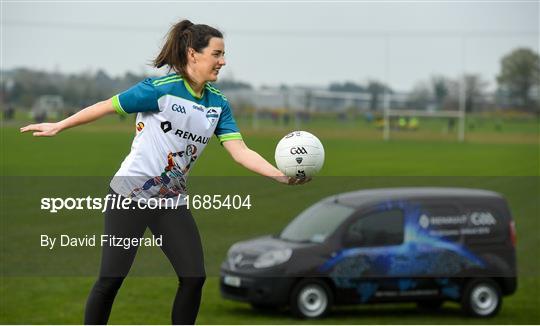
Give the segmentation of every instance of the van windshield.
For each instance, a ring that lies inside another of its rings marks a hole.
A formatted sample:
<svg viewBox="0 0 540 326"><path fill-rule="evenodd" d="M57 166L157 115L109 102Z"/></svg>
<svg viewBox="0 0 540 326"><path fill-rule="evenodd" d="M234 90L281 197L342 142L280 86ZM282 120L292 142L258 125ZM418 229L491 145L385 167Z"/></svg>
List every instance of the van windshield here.
<svg viewBox="0 0 540 326"><path fill-rule="evenodd" d="M321 243L332 233L336 230L338 226L354 212L353 208L348 207L336 204L320 203L312 206L300 213L292 222L287 225L280 235L280 238L290 241L301 242L314 242Z"/></svg>

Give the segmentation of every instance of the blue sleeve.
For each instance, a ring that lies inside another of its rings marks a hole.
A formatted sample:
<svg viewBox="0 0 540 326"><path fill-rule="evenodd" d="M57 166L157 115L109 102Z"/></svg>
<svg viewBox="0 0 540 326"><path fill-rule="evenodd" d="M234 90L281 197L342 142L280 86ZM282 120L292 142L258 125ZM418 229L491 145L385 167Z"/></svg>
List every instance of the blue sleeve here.
<svg viewBox="0 0 540 326"><path fill-rule="evenodd" d="M243 139L240 133L236 123L233 117L228 101L224 101L224 105L222 107L222 111L219 118L217 126L215 130L215 135L217 136L221 143L226 141L238 139Z"/></svg>
<svg viewBox="0 0 540 326"><path fill-rule="evenodd" d="M120 114L153 111L159 111L159 107L157 101L158 97L154 86L150 78L148 78L112 98L114 109Z"/></svg>

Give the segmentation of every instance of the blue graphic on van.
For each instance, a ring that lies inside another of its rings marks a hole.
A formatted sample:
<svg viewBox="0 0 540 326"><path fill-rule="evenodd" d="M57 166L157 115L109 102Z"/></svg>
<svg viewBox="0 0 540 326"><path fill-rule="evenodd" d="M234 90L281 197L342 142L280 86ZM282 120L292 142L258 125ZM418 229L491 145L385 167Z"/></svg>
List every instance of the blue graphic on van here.
<svg viewBox="0 0 540 326"><path fill-rule="evenodd" d="M438 278L440 279L436 279L436 283L441 287L441 290L442 294L450 298L455 299L459 298L460 296L460 288L458 284L453 283L447 278Z"/></svg>
<svg viewBox="0 0 540 326"><path fill-rule="evenodd" d="M360 282L356 288L361 302L367 302L376 292L379 286L378 283L372 282Z"/></svg>
<svg viewBox="0 0 540 326"><path fill-rule="evenodd" d="M440 236L435 236L428 234L427 230L419 227L419 219L423 212L420 206L404 201L387 201L378 206L376 210L381 211L396 209L401 209L404 214L404 242L399 245L376 247L358 247L344 249L320 266L319 272L330 272L331 278L348 277L386 277L393 276L398 277L450 275L455 275L466 269L475 268L484 268L485 264L482 260L462 246Z"/></svg>
<svg viewBox="0 0 540 326"><path fill-rule="evenodd" d="M460 287L458 285L452 284L454 285L447 286L442 288L441 290L442 294L453 299L456 299L460 297L460 290L459 292Z"/></svg>
<svg viewBox="0 0 540 326"><path fill-rule="evenodd" d="M417 286L417 282L416 282L411 279L402 279L398 280L398 283L400 291L404 291L415 288Z"/></svg>

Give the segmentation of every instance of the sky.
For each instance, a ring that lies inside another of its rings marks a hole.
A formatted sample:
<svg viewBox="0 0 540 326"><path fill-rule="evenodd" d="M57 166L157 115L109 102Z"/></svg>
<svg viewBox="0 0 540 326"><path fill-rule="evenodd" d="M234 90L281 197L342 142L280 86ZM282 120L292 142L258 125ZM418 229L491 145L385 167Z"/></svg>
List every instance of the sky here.
<svg viewBox="0 0 540 326"><path fill-rule="evenodd" d="M427 81L435 74L457 79L463 72L480 74L492 90L496 87L496 76L500 70L500 59L515 49L523 46L539 52L539 2L467 1L434 2L430 1L412 1L270 2L214 2L82 1L2 1L1 26L1 69L21 67L66 73L102 70L115 77L128 71L160 75L166 72L153 69L148 63L156 56L171 25L185 18L219 28L225 35L227 65L220 76L251 83L256 86L298 85L325 86L330 83L350 81L360 83L375 79L386 83L396 90L409 90L422 81Z"/></svg>

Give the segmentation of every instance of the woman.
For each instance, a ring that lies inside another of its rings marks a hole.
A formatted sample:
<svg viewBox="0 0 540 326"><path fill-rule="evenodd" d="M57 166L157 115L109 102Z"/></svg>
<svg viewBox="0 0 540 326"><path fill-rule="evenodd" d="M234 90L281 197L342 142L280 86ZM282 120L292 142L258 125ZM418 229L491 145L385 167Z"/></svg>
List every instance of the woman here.
<svg viewBox="0 0 540 326"><path fill-rule="evenodd" d="M21 132L33 131L33 136L53 136L66 129L90 122L113 112L124 114L137 112L136 125L137 131L129 154L112 180L109 193L137 200L175 197L186 193L186 175L214 133L234 160L248 169L286 184L300 184L308 180L287 177L258 154L247 147L243 141L226 98L208 82L216 81L220 70L225 64L223 34L213 27L183 20L172 27L161 51L154 61L154 67L168 66L174 73L160 78L149 78L108 100L95 104L60 122L35 124L21 128ZM138 208L129 210L107 209L105 213L105 234L120 237L140 238L148 226L156 237L162 236L162 249L172 264L179 279L179 286L172 309L172 323L177 324L193 324L197 316L205 274L202 248L198 231L190 211L184 205L173 209L146 210ZM107 323L115 296L131 266L138 247L126 249L104 245L99 277L88 298L85 314L85 324L103 324Z"/></svg>

